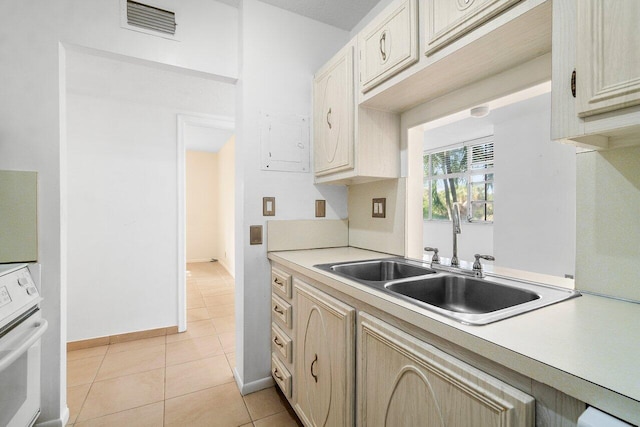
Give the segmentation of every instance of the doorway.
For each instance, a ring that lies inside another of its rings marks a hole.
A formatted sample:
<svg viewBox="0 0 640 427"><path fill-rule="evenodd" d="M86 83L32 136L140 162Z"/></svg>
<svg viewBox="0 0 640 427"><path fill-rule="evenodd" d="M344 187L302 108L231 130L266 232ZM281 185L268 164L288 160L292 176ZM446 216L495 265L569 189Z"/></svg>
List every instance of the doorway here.
<svg viewBox="0 0 640 427"><path fill-rule="evenodd" d="M178 171L179 240L178 245L178 271L185 272L179 276L179 331L186 331L188 302L187 282L191 269L187 269L187 265L195 266L199 263L218 263L231 277L235 276L234 242L235 194L235 151L234 120L230 117L206 115L180 114L177 118L178 140L178 160L180 167Z"/></svg>

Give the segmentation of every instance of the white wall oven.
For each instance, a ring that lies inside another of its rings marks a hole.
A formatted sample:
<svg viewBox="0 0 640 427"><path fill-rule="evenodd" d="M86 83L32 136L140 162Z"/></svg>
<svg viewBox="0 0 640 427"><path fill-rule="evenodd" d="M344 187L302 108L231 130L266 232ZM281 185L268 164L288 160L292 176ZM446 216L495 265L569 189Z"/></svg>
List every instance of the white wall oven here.
<svg viewBox="0 0 640 427"><path fill-rule="evenodd" d="M15 427L28 427L34 424L40 412L40 379L41 357L41 338L47 328L47 322L42 318L39 306L41 298L26 264L0 264L0 426Z"/></svg>

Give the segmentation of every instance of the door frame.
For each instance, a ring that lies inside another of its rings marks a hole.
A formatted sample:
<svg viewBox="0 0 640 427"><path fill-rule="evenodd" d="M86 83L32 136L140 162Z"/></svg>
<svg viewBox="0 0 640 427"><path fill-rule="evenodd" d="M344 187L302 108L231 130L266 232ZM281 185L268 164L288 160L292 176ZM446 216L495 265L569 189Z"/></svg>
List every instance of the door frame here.
<svg viewBox="0 0 640 427"><path fill-rule="evenodd" d="M177 301L178 325L178 331L183 333L187 329L186 284L186 181L186 156L185 129L189 126L195 126L226 130L235 130L235 117L190 113L184 114L177 114L177 204L178 208L177 223L178 238L177 259L177 277L178 297Z"/></svg>

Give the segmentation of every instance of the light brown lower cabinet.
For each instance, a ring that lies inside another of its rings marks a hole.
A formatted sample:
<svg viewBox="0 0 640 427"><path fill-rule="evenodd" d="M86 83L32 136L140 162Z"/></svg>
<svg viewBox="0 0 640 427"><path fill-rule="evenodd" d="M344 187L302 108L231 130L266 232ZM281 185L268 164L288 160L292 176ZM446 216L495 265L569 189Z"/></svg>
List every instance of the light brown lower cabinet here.
<svg viewBox="0 0 640 427"><path fill-rule="evenodd" d="M305 426L352 426L354 422L354 383L355 309L328 295L296 279L294 283L295 315L295 373L294 377L295 409Z"/></svg>
<svg viewBox="0 0 640 427"><path fill-rule="evenodd" d="M534 398L404 332L373 316L360 312L358 328L359 343L357 401L358 410L357 425L363 426L533 426L535 421L535 402Z"/></svg>

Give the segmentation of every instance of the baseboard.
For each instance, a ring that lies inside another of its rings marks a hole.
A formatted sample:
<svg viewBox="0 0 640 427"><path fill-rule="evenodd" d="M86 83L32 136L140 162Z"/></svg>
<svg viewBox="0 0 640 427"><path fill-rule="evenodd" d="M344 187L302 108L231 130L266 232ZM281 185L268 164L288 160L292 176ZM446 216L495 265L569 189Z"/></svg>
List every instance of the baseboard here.
<svg viewBox="0 0 640 427"><path fill-rule="evenodd" d="M233 271L231 271L227 262L225 261L227 260L220 259L218 261L222 267L226 270L229 275L235 279L235 275Z"/></svg>
<svg viewBox="0 0 640 427"><path fill-rule="evenodd" d="M271 376L248 383L243 383L239 376L236 368L233 368L233 375L242 396L265 389L273 386L275 383Z"/></svg>
<svg viewBox="0 0 640 427"><path fill-rule="evenodd" d="M207 259L190 259L186 260L186 263L200 263L211 262L212 257Z"/></svg>
<svg viewBox="0 0 640 427"><path fill-rule="evenodd" d="M114 335L70 342L67 343L67 351L72 351L118 343L142 339L175 334L179 333L177 326L161 328L134 332Z"/></svg>
<svg viewBox="0 0 640 427"><path fill-rule="evenodd" d="M64 410L59 419L50 420L42 422L36 422L34 425L37 427L62 427L66 426L69 420L70 415L69 408L65 406Z"/></svg>

